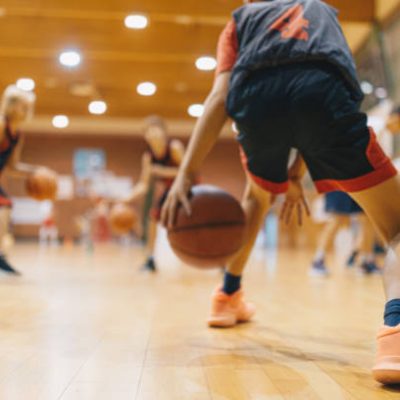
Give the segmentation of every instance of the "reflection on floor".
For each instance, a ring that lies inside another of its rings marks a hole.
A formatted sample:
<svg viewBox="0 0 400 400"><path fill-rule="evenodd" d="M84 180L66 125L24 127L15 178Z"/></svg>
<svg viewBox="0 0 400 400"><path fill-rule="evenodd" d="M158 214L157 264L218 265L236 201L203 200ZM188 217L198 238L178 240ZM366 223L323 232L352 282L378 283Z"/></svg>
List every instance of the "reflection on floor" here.
<svg viewBox="0 0 400 400"><path fill-rule="evenodd" d="M0 277L0 306L1 316L0 343L0 399L9 400L65 400L96 399L185 400L346 399L400 399L400 392L383 389L372 380L369 369L373 361L375 333L381 322L383 296L380 277L364 277L341 266L340 258L331 261L333 272L331 279L310 278L307 273L311 255L310 250L280 251L258 249L254 254L244 281L247 296L257 304L258 312L254 322L231 330L212 330L205 326L210 293L221 278L220 271L203 272L182 265L172 254L163 240L157 251L160 270L155 276L138 271L144 255L139 247L104 246L89 254L80 248L55 248L41 249L33 245L16 245L10 258L24 273L22 278Z"/></svg>

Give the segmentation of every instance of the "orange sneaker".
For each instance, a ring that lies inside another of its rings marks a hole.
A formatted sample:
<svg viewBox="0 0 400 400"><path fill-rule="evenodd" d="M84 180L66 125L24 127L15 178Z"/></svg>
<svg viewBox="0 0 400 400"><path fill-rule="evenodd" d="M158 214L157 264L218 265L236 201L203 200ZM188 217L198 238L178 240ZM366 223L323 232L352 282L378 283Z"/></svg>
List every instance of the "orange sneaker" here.
<svg viewBox="0 0 400 400"><path fill-rule="evenodd" d="M212 305L211 314L208 320L208 325L211 327L230 327L234 326L238 323L244 322L248 322L255 313L255 307L252 303L248 303L243 300L243 291L239 290L231 295L224 293L221 289L217 289L212 298Z"/></svg>
<svg viewBox="0 0 400 400"><path fill-rule="evenodd" d="M377 339L378 341L377 356L375 365L372 370L374 378L379 382L383 384L400 384L400 325L393 327L384 326L379 332Z"/></svg>

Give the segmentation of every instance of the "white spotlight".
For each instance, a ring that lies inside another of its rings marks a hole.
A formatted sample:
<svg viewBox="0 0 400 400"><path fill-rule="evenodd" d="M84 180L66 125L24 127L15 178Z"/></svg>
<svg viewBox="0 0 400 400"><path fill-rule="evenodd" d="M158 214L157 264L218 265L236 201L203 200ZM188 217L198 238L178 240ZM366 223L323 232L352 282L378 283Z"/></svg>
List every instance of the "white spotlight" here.
<svg viewBox="0 0 400 400"><path fill-rule="evenodd" d="M154 83L150 82L141 82L137 87L137 91L140 95L145 96L151 96L155 94L157 90L157 86Z"/></svg>
<svg viewBox="0 0 400 400"><path fill-rule="evenodd" d="M217 65L217 62L215 58L214 57L206 56L202 56L204 57L199 57L196 61L196 66L199 70L206 71L211 71L215 69Z"/></svg>
<svg viewBox="0 0 400 400"><path fill-rule="evenodd" d="M58 115L53 117L52 122L53 126L56 128L62 129L68 127L69 123L69 119L67 116L63 115Z"/></svg>
<svg viewBox="0 0 400 400"><path fill-rule="evenodd" d="M388 97L388 93L386 89L382 87L377 87L375 91L375 95L377 98L382 100L387 98Z"/></svg>
<svg viewBox="0 0 400 400"><path fill-rule="evenodd" d="M107 110L107 104L103 101L92 101L89 105L89 107L88 108L90 113L93 114L99 115L104 114Z"/></svg>
<svg viewBox="0 0 400 400"><path fill-rule="evenodd" d="M369 95L373 93L374 89L373 85L369 82L367 81L362 81L360 85L362 90L365 95Z"/></svg>
<svg viewBox="0 0 400 400"><path fill-rule="evenodd" d="M30 78L21 78L17 80L16 85L19 89L26 91L33 91L35 88L35 81Z"/></svg>
<svg viewBox="0 0 400 400"><path fill-rule="evenodd" d="M128 15L125 19L125 26L130 29L137 29L137 30L141 29L145 29L148 25L148 19L146 16L138 14L133 14L135 15Z"/></svg>
<svg viewBox="0 0 400 400"><path fill-rule="evenodd" d="M188 109L188 114L191 116L195 118L198 118L202 116L204 111L204 105L202 104L192 104Z"/></svg>
<svg viewBox="0 0 400 400"><path fill-rule="evenodd" d="M81 54L74 50L69 50L61 53L59 57L59 62L64 66L72 68L77 67L81 62Z"/></svg>

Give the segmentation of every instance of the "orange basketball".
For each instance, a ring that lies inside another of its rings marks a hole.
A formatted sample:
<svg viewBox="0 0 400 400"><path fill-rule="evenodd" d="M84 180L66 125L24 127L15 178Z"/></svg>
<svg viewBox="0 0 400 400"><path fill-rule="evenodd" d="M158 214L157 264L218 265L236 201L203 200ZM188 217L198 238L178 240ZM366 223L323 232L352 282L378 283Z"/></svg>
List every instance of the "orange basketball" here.
<svg viewBox="0 0 400 400"><path fill-rule="evenodd" d="M181 206L178 211L175 226L168 230L168 239L176 255L187 264L201 268L223 267L229 260L240 249L244 242L246 225L244 212L239 202L231 195L216 187L205 185L200 185L192 188L190 202L192 209L192 213L189 217Z"/></svg>
<svg viewBox="0 0 400 400"><path fill-rule="evenodd" d="M123 203L115 204L111 210L109 219L111 227L114 233L120 235L124 235L129 233L133 228L137 220L137 217L133 209L127 205Z"/></svg>
<svg viewBox="0 0 400 400"><path fill-rule="evenodd" d="M43 168L37 170L32 174L28 178L26 182L26 189L28 194L33 198L40 201L45 200L53 200L56 198L58 186L57 183L57 175L53 171Z"/></svg>

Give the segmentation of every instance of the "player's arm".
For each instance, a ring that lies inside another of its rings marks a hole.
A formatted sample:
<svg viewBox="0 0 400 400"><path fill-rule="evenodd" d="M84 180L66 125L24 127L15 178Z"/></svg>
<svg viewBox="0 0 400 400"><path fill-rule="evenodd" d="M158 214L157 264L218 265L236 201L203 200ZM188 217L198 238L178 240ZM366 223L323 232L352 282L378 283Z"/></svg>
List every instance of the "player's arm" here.
<svg viewBox="0 0 400 400"><path fill-rule="evenodd" d="M149 153L143 153L142 159L141 174L139 180L132 191L129 196L124 199L124 202L131 203L135 202L140 198L146 195L149 189L152 171L152 167L151 158Z"/></svg>
<svg viewBox="0 0 400 400"><path fill-rule="evenodd" d="M161 178L175 178L179 171L179 167L172 167L157 165L152 165L152 175ZM170 145L171 147L171 156L173 160L176 165L181 165L184 155L185 149L183 143L179 140L173 140Z"/></svg>
<svg viewBox="0 0 400 400"><path fill-rule="evenodd" d="M7 165L7 171L11 176L26 178L40 168L46 168L39 166L21 162L21 157L22 151L24 144L24 139L22 136L20 140L14 150Z"/></svg>
<svg viewBox="0 0 400 400"><path fill-rule="evenodd" d="M204 113L199 119L196 124L186 153L183 159L180 170L180 174L192 175L196 173L200 167L209 152L215 144L228 117L225 107L229 86L231 72L220 73L216 79L213 87L204 104Z"/></svg>
<svg viewBox="0 0 400 400"><path fill-rule="evenodd" d="M186 211L190 214L190 208L187 196L194 176L200 167L206 156L215 144L228 117L225 107L229 86L231 72L225 72L218 75L216 79L213 87L204 104L204 112L197 122L193 132L186 152L177 176L163 208L161 219L164 225L172 225L178 205L182 203Z"/></svg>

